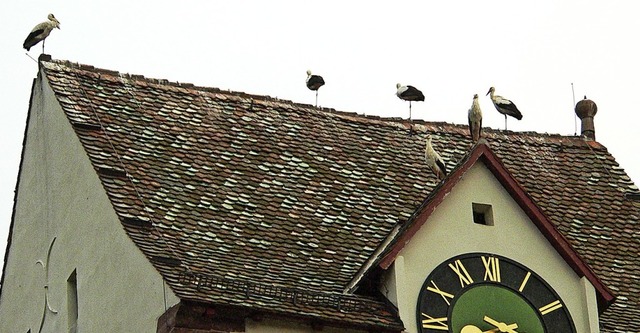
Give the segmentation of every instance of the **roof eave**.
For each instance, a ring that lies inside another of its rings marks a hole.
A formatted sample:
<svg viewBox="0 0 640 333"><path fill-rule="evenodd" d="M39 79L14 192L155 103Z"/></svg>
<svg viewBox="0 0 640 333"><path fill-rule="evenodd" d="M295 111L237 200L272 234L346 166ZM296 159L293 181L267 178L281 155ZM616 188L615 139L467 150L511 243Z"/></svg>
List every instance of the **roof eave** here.
<svg viewBox="0 0 640 333"><path fill-rule="evenodd" d="M158 332L169 332L175 328L196 330L203 329L212 329L244 331L245 321L249 319L260 321L266 318L274 318L280 320L292 320L307 324L318 329L327 326L341 328L390 333L403 332L404 328L400 322L394 325L365 325L337 319L332 320L325 318L300 314L283 313L276 310L268 310L238 305L208 303L195 300L182 299L179 303L166 310L158 319Z"/></svg>

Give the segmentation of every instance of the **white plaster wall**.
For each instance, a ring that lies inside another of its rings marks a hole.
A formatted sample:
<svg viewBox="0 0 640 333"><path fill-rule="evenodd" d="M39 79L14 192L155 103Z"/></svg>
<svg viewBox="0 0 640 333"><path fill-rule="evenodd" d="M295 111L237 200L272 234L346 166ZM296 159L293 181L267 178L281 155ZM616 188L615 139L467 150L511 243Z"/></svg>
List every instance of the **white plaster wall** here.
<svg viewBox="0 0 640 333"><path fill-rule="evenodd" d="M459 254L471 252L486 252L498 254L518 261L537 273L551 285L564 301L575 323L577 332L591 332L589 318L585 305L595 300L595 291L585 287L579 276L570 268L483 163L476 163L463 177L432 214L427 221L401 252L395 263L388 271L384 289L393 290L387 294L399 308L400 314L408 332L417 332L416 309L419 292L427 276L437 265L450 258ZM487 226L473 223L472 210L472 202L489 204L493 206L494 226Z"/></svg>
<svg viewBox="0 0 640 333"><path fill-rule="evenodd" d="M158 317L179 300L164 284L161 277L125 233L79 141L44 78L39 74L33 93L28 132L21 169L13 231L0 302L0 332L38 332L43 315L46 278L44 269L35 262L39 260L46 261L47 250L55 236L49 264L48 296L50 305L57 313L47 310L42 332L68 332L67 291L67 280L73 271L77 269L78 309L78 332L155 332Z"/></svg>

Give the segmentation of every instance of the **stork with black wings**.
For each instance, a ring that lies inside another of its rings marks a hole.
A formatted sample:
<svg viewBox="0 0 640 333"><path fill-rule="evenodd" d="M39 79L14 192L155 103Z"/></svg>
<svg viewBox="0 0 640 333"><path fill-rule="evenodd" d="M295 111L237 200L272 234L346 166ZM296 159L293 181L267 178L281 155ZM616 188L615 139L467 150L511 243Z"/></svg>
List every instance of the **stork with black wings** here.
<svg viewBox="0 0 640 333"><path fill-rule="evenodd" d="M45 40L53 29L56 28L60 29L60 22L55 18L53 14L49 14L47 21L40 23L34 27L23 43L23 48L29 51L31 47L42 41L42 52L44 53Z"/></svg>
<svg viewBox="0 0 640 333"><path fill-rule="evenodd" d="M312 74L311 70L307 70L307 77L306 84L308 88L309 89L316 92L316 101L315 105L317 108L318 94L318 89L323 86L325 82L322 76Z"/></svg>
<svg viewBox="0 0 640 333"><path fill-rule="evenodd" d="M497 111L504 115L505 119L505 131L507 128L507 116L515 117L517 120L521 120L523 116L515 104L511 101L501 96L494 94L495 90L495 87L491 87L487 93L490 97Z"/></svg>
<svg viewBox="0 0 640 333"><path fill-rule="evenodd" d="M419 90L413 86L409 85L402 85L398 82L396 86L397 89L396 96L405 101L409 101L409 119L411 119L411 101L424 101L425 97L423 93Z"/></svg>
<svg viewBox="0 0 640 333"><path fill-rule="evenodd" d="M432 145L432 138L429 133L426 138L425 151L425 156L426 162L429 167L433 172L439 180L443 180L447 173L446 166L443 159L441 157L434 149Z"/></svg>

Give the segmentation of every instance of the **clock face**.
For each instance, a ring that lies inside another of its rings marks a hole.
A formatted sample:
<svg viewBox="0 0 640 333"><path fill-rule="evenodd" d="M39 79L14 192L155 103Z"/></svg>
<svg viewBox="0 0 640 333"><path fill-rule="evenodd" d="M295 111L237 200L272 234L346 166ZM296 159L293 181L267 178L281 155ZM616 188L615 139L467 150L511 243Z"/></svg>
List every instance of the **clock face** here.
<svg viewBox="0 0 640 333"><path fill-rule="evenodd" d="M543 279L523 265L504 257L493 254L481 253L471 253L454 257L440 264L425 280L418 299L417 315L419 333L443 332L464 333L500 332L517 333L570 333L576 331L568 310L558 295Z"/></svg>

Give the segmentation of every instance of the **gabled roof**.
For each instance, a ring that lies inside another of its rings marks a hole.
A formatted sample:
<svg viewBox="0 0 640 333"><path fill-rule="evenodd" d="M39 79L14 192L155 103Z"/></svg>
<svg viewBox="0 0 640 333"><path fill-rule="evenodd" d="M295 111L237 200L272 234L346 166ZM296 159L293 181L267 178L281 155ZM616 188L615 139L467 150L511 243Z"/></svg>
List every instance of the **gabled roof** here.
<svg viewBox="0 0 640 333"><path fill-rule="evenodd" d="M518 182L504 166L498 157L492 151L483 138L472 150L429 196L400 233L395 237L395 241L383 249L379 264L382 268L387 269L404 247L421 227L426 223L429 217L470 168L478 162L483 163L491 172L554 248L574 271L581 277L585 277L589 280L596 290L601 308L604 309L614 302L615 297L574 249L569 242L556 228L546 215L535 203Z"/></svg>
<svg viewBox="0 0 640 333"><path fill-rule="evenodd" d="M264 97L144 78L62 61L42 61L41 68L93 165L127 233L182 300L253 306L258 309L388 329L403 327L392 308L378 299L342 293L394 228L406 224L439 183L424 163L424 135L431 132L434 145L450 168L459 163L472 147L466 126L425 122L415 124L416 135L408 136L409 124L404 120L369 117ZM638 190L604 147L578 137L485 130L485 138L516 181L618 299L601 317L603 332L630 329L640 318L640 291L636 282L640 275L640 205L624 198L625 192Z"/></svg>

